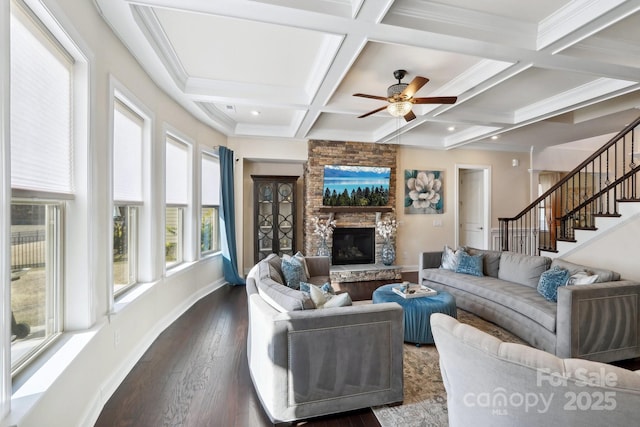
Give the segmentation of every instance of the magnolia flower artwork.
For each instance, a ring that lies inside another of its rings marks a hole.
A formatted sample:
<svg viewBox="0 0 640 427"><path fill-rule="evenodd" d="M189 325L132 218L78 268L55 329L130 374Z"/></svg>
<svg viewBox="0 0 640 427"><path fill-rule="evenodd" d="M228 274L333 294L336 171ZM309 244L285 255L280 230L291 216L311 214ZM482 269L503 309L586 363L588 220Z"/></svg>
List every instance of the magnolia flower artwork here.
<svg viewBox="0 0 640 427"><path fill-rule="evenodd" d="M406 214L440 214L444 213L443 204L444 200L443 195L443 171L431 171L405 170L405 201L404 205Z"/></svg>

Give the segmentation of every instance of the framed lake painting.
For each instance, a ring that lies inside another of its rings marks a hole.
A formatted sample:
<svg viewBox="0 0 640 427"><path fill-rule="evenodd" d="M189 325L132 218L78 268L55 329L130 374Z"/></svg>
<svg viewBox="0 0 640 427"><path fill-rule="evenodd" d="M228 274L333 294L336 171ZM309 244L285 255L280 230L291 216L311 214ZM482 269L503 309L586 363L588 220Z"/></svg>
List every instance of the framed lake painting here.
<svg viewBox="0 0 640 427"><path fill-rule="evenodd" d="M405 189L404 210L405 214L444 214L444 199L443 192L444 190L443 171L433 170L410 170L408 168L405 172Z"/></svg>
<svg viewBox="0 0 640 427"><path fill-rule="evenodd" d="M323 206L387 206L389 202L390 167L360 166L325 165L324 170L323 195Z"/></svg>

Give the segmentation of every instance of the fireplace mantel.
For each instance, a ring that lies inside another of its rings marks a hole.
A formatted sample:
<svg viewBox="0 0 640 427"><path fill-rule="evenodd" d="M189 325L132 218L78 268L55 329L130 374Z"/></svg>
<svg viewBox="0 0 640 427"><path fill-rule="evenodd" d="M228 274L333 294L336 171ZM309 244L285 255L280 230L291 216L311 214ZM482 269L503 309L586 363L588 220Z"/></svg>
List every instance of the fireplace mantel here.
<svg viewBox="0 0 640 427"><path fill-rule="evenodd" d="M393 208L389 206L323 206L316 209L322 213L354 213L383 212L392 212Z"/></svg>

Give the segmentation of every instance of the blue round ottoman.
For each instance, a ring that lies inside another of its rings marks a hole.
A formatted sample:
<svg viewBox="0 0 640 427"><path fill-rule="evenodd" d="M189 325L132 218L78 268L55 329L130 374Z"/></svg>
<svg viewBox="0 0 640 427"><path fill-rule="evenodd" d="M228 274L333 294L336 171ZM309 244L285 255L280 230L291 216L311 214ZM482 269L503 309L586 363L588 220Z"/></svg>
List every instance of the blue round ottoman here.
<svg viewBox="0 0 640 427"><path fill-rule="evenodd" d="M404 341L414 343L418 345L423 344L430 344L434 343L430 325L430 315L433 313L443 313L456 318L456 307L455 298L450 294L444 291L438 291L437 295L428 297L404 298L392 291L393 287L401 286L401 283L384 285L378 288L373 292L372 299L373 303L395 302L399 304L403 307L404 317Z"/></svg>

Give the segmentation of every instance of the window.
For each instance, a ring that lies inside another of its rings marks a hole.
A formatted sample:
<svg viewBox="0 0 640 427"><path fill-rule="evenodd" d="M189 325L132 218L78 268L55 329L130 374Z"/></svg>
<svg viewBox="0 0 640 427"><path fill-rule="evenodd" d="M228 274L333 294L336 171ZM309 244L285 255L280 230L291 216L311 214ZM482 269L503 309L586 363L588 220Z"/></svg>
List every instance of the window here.
<svg viewBox="0 0 640 427"><path fill-rule="evenodd" d="M74 198L72 89L74 62L72 57L31 13L12 4L10 23L11 44L10 107L11 184L13 196L11 207L11 365L13 373L62 331L62 301L64 253L63 231L66 205Z"/></svg>
<svg viewBox="0 0 640 427"><path fill-rule="evenodd" d="M165 196L166 200L165 225L165 264L168 269L184 261L185 245L185 213L188 206L189 196L189 146L172 135L167 135L166 142L166 179Z"/></svg>
<svg viewBox="0 0 640 427"><path fill-rule="evenodd" d="M116 98L114 102L113 131L113 192L114 196L113 217L113 291L116 296L137 282L138 236L138 209L143 203L143 169L144 119L131 108L122 100Z"/></svg>
<svg viewBox="0 0 640 427"><path fill-rule="evenodd" d="M201 255L209 254L220 249L219 238L219 220L218 215L220 191L220 172L219 161L217 157L206 153L202 153L201 181L202 201L201 212L200 243Z"/></svg>

